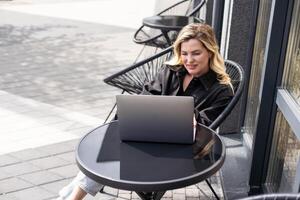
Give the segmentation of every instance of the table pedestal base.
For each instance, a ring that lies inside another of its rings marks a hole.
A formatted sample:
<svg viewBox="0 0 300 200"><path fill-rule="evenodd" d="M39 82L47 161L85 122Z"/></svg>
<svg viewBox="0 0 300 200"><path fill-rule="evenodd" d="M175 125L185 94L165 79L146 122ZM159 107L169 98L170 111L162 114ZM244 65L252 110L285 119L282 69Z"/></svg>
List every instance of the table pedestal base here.
<svg viewBox="0 0 300 200"><path fill-rule="evenodd" d="M162 198L166 191L161 191L159 192L136 192L141 199L144 200L160 200ZM217 200L219 200L220 199L211 185L207 179L205 180L210 189Z"/></svg>
<svg viewBox="0 0 300 200"><path fill-rule="evenodd" d="M161 191L159 192L136 192L141 199L146 200L158 200L162 198L162 197L165 193L165 191Z"/></svg>

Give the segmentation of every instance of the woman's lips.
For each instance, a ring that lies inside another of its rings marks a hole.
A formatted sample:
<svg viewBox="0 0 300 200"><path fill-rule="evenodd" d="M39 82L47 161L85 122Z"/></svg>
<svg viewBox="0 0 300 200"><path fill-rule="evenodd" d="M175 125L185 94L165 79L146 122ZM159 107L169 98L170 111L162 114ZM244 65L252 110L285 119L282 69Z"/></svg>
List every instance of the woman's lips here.
<svg viewBox="0 0 300 200"><path fill-rule="evenodd" d="M186 67L189 69L195 69L196 67L196 65L187 65Z"/></svg>

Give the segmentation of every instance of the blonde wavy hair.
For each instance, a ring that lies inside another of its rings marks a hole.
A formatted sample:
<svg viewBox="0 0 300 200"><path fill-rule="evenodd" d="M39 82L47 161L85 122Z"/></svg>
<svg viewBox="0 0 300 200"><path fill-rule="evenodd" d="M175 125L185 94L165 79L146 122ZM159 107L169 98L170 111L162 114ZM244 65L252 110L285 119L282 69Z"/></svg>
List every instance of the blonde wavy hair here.
<svg viewBox="0 0 300 200"><path fill-rule="evenodd" d="M230 84L230 78L225 69L224 60L219 52L219 47L216 40L214 32L211 26L205 24L195 23L191 23L193 24L186 25L179 33L176 40L173 45L174 57L169 61L165 63L175 68L182 67L183 63L181 59L181 45L182 43L191 39L195 39L199 40L210 53L211 57L209 61L210 69L216 73L218 81L222 84Z"/></svg>

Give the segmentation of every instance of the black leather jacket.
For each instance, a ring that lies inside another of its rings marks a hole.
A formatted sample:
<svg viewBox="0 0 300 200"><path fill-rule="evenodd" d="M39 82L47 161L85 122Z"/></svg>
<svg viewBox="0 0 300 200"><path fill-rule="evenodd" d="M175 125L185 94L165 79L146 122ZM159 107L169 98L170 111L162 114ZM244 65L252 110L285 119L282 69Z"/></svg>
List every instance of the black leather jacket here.
<svg viewBox="0 0 300 200"><path fill-rule="evenodd" d="M187 72L185 68L183 67L176 71L167 66L164 66L154 81L149 82L144 85L143 92L140 94L157 95L163 95L186 96L194 96L195 116L198 122L208 126L215 120L224 109L227 105L233 96L233 91L230 85L220 84L217 78L216 73L210 70L208 73L200 77L194 78L189 84L185 91L183 91L183 79Z"/></svg>

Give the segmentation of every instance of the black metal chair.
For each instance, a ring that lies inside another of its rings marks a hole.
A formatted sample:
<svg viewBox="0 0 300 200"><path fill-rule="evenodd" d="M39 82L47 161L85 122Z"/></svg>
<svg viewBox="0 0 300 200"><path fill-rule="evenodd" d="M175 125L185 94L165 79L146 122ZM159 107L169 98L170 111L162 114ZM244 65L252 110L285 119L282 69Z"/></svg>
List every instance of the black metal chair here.
<svg viewBox="0 0 300 200"><path fill-rule="evenodd" d="M203 21L205 21L200 19L200 10L205 4L206 0L183 0L165 9L157 14L155 15L172 15L189 16L193 16L198 18L199 20ZM167 48L169 45L162 33L159 30L147 27L143 25L138 28L134 35L133 41L138 44L142 44L159 48ZM177 31L170 31L168 34L169 38L173 41L176 39L177 35Z"/></svg>
<svg viewBox="0 0 300 200"><path fill-rule="evenodd" d="M242 200L300 200L300 193L292 194L294 193L275 193L271 194L266 194L251 196L245 198L239 199Z"/></svg>
<svg viewBox="0 0 300 200"><path fill-rule="evenodd" d="M244 86L244 71L242 67L237 63L233 61L229 60L225 60L226 71L229 75L231 79L231 83L233 87L234 92L234 96L230 102L219 116L213 122L209 127L210 128L214 130L216 130L231 112L233 109L235 105L236 105L242 94Z"/></svg>
<svg viewBox="0 0 300 200"><path fill-rule="evenodd" d="M104 79L104 82L110 85L121 89L130 94L138 94L142 92L143 86L146 81L150 81L154 79L164 62L170 59L172 55L172 49L174 48L170 47L150 57L139 62L135 63L127 68Z"/></svg>
<svg viewBox="0 0 300 200"><path fill-rule="evenodd" d="M122 93L126 92L130 94L138 94L142 92L143 87L144 83L153 80L157 74L164 62L170 59L174 48L170 47L148 58L136 63L129 67L104 79L104 82L110 85L121 89ZM215 131L230 113L238 101L241 96L243 90L244 84L244 73L243 69L240 65L235 62L228 60L225 61L226 70L230 77L235 94L233 98L224 110L219 116L209 127ZM106 123L113 111L116 105L115 104L105 121Z"/></svg>

